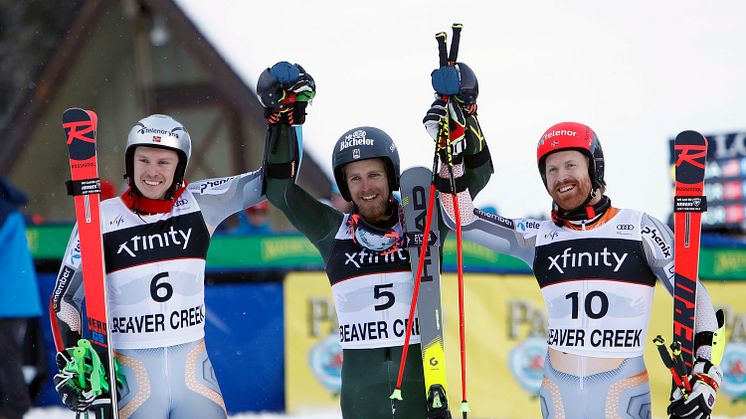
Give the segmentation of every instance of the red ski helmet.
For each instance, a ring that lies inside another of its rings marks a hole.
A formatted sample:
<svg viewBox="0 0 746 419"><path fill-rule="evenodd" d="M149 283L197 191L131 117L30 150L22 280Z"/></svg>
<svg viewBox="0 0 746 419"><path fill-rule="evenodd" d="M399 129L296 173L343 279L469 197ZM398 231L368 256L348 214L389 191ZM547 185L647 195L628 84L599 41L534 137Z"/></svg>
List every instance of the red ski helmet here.
<svg viewBox="0 0 746 419"><path fill-rule="evenodd" d="M586 125L574 122L562 122L554 125L546 130L539 141L537 148L537 163L541 176L546 188L547 184L545 169L546 157L553 152L567 150L578 150L588 158L588 169L593 191L606 185L604 178L604 158L601 145L594 131Z"/></svg>

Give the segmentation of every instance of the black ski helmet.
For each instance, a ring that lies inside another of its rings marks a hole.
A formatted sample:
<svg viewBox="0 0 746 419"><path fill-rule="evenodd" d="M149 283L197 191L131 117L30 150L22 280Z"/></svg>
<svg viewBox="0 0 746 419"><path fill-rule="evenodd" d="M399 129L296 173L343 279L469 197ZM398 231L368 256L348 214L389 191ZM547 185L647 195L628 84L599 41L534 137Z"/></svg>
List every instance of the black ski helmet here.
<svg viewBox="0 0 746 419"><path fill-rule="evenodd" d="M574 149L585 155L588 159L588 169L593 191L606 185L604 178L604 156L600 142L594 131L586 125L574 122L565 122L552 125L542 136L537 147L537 165L546 188L547 184L545 169L546 157L553 152Z"/></svg>
<svg viewBox="0 0 746 419"><path fill-rule="evenodd" d="M390 136L380 129L372 127L364 126L351 129L343 134L336 143L333 151L332 162L335 181L343 198L348 201L352 201L348 186L344 175L343 166L351 162L375 158L383 158L386 169L390 194L399 189L400 167L400 161L397 148Z"/></svg>
<svg viewBox="0 0 746 419"><path fill-rule="evenodd" d="M174 176L172 191L175 191L182 184L187 164L191 154L191 141L189 133L183 125L168 115L154 114L140 120L132 127L129 133L125 150L125 162L126 176L131 187L135 186L134 181L134 151L139 146L144 146L172 150L176 152L179 159Z"/></svg>
<svg viewBox="0 0 746 419"><path fill-rule="evenodd" d="M467 105L475 103L479 93L478 81L475 73L469 66L461 62L457 62L456 66L458 69L460 77L460 92L456 95L457 99Z"/></svg>

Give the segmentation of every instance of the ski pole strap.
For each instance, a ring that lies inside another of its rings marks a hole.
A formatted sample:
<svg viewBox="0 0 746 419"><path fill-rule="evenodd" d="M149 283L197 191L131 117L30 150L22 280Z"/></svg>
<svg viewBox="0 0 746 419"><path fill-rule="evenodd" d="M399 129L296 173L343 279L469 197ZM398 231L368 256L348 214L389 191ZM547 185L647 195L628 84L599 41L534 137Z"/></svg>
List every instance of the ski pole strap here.
<svg viewBox="0 0 746 419"><path fill-rule="evenodd" d="M465 177L457 177L453 179L453 183L455 187L455 191L453 190L452 185L452 180L449 178L443 178L439 176L435 178L435 185L437 190L441 192L448 193L458 193L462 192L468 188L468 182Z"/></svg>
<svg viewBox="0 0 746 419"><path fill-rule="evenodd" d="M676 196L674 200L674 212L707 212L707 201L706 196Z"/></svg>
<svg viewBox="0 0 746 419"><path fill-rule="evenodd" d="M265 162L265 174L267 178L278 179L283 179L294 178L296 173L296 161L292 161L278 164L269 162L270 161Z"/></svg>
<svg viewBox="0 0 746 419"><path fill-rule="evenodd" d="M68 195L74 196L83 195L93 194L101 192L100 178L90 178L92 179L74 180L68 180L65 182L67 190Z"/></svg>
<svg viewBox="0 0 746 419"><path fill-rule="evenodd" d="M466 168L475 168L480 166L486 163L491 161L491 156L489 150L486 146L480 150L480 151L474 154L464 156L464 161Z"/></svg>

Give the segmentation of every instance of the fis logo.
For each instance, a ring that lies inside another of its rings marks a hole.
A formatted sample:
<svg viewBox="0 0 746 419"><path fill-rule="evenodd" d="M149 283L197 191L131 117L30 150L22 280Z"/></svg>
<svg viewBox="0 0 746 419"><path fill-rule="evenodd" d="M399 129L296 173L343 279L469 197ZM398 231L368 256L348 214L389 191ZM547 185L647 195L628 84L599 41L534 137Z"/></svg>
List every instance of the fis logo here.
<svg viewBox="0 0 746 419"><path fill-rule="evenodd" d="M186 232L182 229L176 230L171 226L169 231L147 235L136 235L118 246L117 254L121 254L125 253L134 259L138 252L167 248L171 246L179 246L186 251L189 244L192 228L189 228Z"/></svg>
<svg viewBox="0 0 746 419"><path fill-rule="evenodd" d="M553 256L547 256L550 263L548 270L551 271L554 269L563 275L567 269L574 268L585 268L612 267L614 272L618 272L621 267L628 256L627 252L620 254L613 251L609 252L607 247L604 247L602 251L588 252L573 252L571 247L568 247L560 254Z"/></svg>
<svg viewBox="0 0 746 419"><path fill-rule="evenodd" d="M552 241L559 236L559 232L555 230L554 230L547 233L544 236L544 238L550 240L548 241Z"/></svg>
<svg viewBox="0 0 746 419"><path fill-rule="evenodd" d="M124 219L123 215L119 214L113 219L114 220L109 221L109 225L115 227L117 227L123 223L124 223Z"/></svg>
<svg viewBox="0 0 746 419"><path fill-rule="evenodd" d="M363 130L357 130L352 133L347 135L344 140L340 141L340 146L339 151L342 151L350 147L357 146L370 146L374 145L375 140L373 139L366 138L367 133Z"/></svg>
<svg viewBox="0 0 746 419"><path fill-rule="evenodd" d="M616 226L617 230L624 231L629 231L634 230L634 225L630 224L620 224Z"/></svg>
<svg viewBox="0 0 746 419"><path fill-rule="evenodd" d="M354 159L359 159L361 157L361 153L359 148L353 150L352 155Z"/></svg>

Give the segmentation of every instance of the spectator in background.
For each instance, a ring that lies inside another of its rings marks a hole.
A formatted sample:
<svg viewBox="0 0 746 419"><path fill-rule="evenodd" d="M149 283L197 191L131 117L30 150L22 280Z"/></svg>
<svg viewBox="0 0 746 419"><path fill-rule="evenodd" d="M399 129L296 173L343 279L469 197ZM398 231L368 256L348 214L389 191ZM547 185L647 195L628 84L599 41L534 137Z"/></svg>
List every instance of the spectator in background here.
<svg viewBox="0 0 746 419"><path fill-rule="evenodd" d="M114 183L109 180L105 179L101 179L100 184L101 191L100 198L101 201L112 198L118 196L117 189Z"/></svg>
<svg viewBox="0 0 746 419"><path fill-rule="evenodd" d="M31 400L22 369L22 346L29 319L38 317L42 314L38 287L32 257L26 240L24 219L17 208L28 203L25 195L14 187L5 178L0 177L0 264L3 274L0 283L0 419L20 419L30 406Z"/></svg>
<svg viewBox="0 0 746 419"><path fill-rule="evenodd" d="M248 208L241 212L237 213L238 224L234 229L230 230L230 234L239 235L264 234L270 233L270 228L268 215L269 209L269 205L268 201L262 201Z"/></svg>

